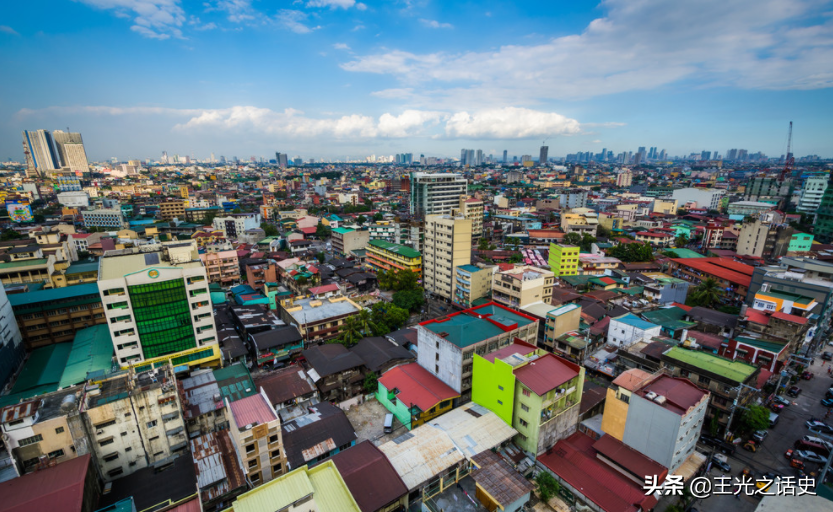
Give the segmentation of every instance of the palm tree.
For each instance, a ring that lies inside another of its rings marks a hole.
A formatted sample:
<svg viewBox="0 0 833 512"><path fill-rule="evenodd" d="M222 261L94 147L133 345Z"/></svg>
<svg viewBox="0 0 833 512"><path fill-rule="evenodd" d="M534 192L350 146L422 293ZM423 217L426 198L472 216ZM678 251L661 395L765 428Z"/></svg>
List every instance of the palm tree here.
<svg viewBox="0 0 833 512"><path fill-rule="evenodd" d="M711 307L714 303L718 302L723 293L717 281L711 277L707 277L706 279L702 280L698 286L692 291L691 296L692 303L704 307Z"/></svg>

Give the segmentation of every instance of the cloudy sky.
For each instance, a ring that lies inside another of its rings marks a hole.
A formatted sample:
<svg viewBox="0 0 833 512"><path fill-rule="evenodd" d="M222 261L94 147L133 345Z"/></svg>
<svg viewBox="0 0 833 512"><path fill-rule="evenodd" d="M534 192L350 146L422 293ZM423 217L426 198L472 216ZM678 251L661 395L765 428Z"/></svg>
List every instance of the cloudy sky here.
<svg viewBox="0 0 833 512"><path fill-rule="evenodd" d="M788 121L794 121L794 153L833 156L833 0L633 0L510 2L442 2L435 0L45 0L0 3L0 159L22 160L21 129L80 130L91 158L159 158L163 149L172 154L274 157L275 150L308 158L348 158L408 152L459 157L461 147L483 149L486 153L535 154L545 138L553 156L580 151L635 151L638 146L656 146L673 154L743 148L778 156L785 151Z"/></svg>

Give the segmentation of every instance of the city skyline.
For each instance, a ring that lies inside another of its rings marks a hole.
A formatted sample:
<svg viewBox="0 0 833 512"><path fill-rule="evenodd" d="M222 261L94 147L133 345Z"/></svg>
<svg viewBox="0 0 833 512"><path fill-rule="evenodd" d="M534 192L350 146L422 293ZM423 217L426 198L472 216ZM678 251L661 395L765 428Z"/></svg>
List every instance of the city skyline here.
<svg viewBox="0 0 833 512"><path fill-rule="evenodd" d="M16 78L2 84L4 101L0 108L0 159L24 160L19 137L22 130L65 129L83 133L88 159L158 159L162 151L189 155L266 156L281 153L336 160L355 155L411 153L459 159L460 148L482 149L485 155L537 155L541 145L549 146L549 157L611 149L627 153L647 144L666 149L670 156L743 147L776 158L785 153L788 121L795 121L793 154L833 156L827 136L833 123L823 112L831 110L833 44L819 35L831 29L821 4L775 0L689 5L656 0L634 4L618 0L573 3L569 6L499 3L459 6L413 0L379 4L349 0L312 0L275 7L245 0L208 2L184 0L82 0L50 3L50 16L40 16L29 2L0 5L0 64ZM44 80L37 63L52 62L56 80ZM73 47L74 60L60 59L53 53L59 47Z"/></svg>

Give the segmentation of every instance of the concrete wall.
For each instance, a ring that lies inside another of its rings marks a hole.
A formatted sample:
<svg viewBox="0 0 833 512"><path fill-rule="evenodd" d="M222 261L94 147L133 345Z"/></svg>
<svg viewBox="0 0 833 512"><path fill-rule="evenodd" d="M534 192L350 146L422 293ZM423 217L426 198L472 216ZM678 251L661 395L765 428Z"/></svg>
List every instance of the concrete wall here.
<svg viewBox="0 0 833 512"><path fill-rule="evenodd" d="M419 349L418 356L418 363L424 368L460 394L462 387L462 352L459 347L422 326L418 326Z"/></svg>
<svg viewBox="0 0 833 512"><path fill-rule="evenodd" d="M608 388L605 401L604 410L601 427L605 433L614 437L619 440L623 440L628 413L629 408L629 404L617 398L617 389ZM630 393L625 389L620 391L629 397Z"/></svg>
<svg viewBox="0 0 833 512"><path fill-rule="evenodd" d="M515 407L516 387L516 381L513 371L513 367L503 361L497 359L492 363L478 355L473 355L472 401L488 409L496 414L508 425L513 425L513 412Z"/></svg>
<svg viewBox="0 0 833 512"><path fill-rule="evenodd" d="M626 424L622 441L662 465L670 468L676 448L681 424L681 416L663 407L637 395L631 395Z"/></svg>
<svg viewBox="0 0 833 512"><path fill-rule="evenodd" d="M612 319L608 330L607 343L619 347L626 348L637 342L642 341L649 342L652 337L661 335L661 327L659 326L644 330L616 320Z"/></svg>

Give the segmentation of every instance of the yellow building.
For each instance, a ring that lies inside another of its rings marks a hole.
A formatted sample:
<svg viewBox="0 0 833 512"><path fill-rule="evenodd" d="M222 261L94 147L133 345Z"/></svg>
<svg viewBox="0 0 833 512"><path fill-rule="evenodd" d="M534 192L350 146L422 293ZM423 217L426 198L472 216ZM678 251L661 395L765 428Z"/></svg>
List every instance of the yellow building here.
<svg viewBox="0 0 833 512"><path fill-rule="evenodd" d="M549 251L549 263L551 271L557 276L570 276L578 274L579 252L579 247L575 246L551 243Z"/></svg>
<svg viewBox="0 0 833 512"><path fill-rule="evenodd" d="M185 219L185 208L186 202L181 200L170 200L159 204L160 217L165 220L171 220L175 218L181 219Z"/></svg>
<svg viewBox="0 0 833 512"><path fill-rule="evenodd" d="M460 206L459 204L460 213L467 219L471 220L472 224L472 237L479 240L483 235L483 223L485 210L483 201L475 198L470 198L463 194L460 198Z"/></svg>
<svg viewBox="0 0 833 512"><path fill-rule="evenodd" d="M652 212L658 213L676 215L677 209L677 199L655 199L653 205Z"/></svg>
<svg viewBox="0 0 833 512"><path fill-rule="evenodd" d="M414 272L421 273L422 269L422 256L419 251L406 246L388 242L379 239L369 241L366 247L366 257L365 264L371 269L376 271L383 270L409 270Z"/></svg>
<svg viewBox="0 0 833 512"><path fill-rule="evenodd" d="M428 215L425 219L423 253L423 284L426 291L443 297L449 300L453 299L455 289L454 272L455 267L471 264L472 234L472 221L462 216L440 215Z"/></svg>
<svg viewBox="0 0 833 512"><path fill-rule="evenodd" d="M511 308L521 308L537 302L551 303L554 278L554 273L533 266L523 265L494 275L492 290L492 299L496 302Z"/></svg>

